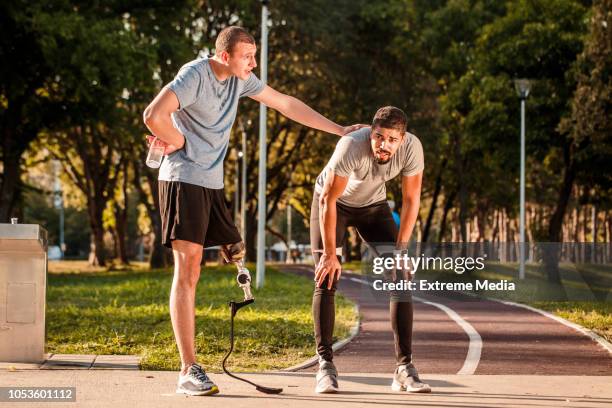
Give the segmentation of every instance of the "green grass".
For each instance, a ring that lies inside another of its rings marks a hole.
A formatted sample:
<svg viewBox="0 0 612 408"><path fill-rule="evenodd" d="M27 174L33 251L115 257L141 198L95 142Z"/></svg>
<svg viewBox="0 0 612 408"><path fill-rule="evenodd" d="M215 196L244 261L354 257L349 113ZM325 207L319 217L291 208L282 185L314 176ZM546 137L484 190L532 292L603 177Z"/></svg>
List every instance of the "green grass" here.
<svg viewBox="0 0 612 408"><path fill-rule="evenodd" d="M531 302L532 306L551 312L565 319L573 322L592 330L612 343L612 302L575 301L573 302Z"/></svg>
<svg viewBox="0 0 612 408"><path fill-rule="evenodd" d="M47 353L105 354L133 354L142 356L141 368L149 370L178 370L180 363L171 325L168 303L172 274L169 270L148 270L141 268L134 270L81 272L77 269L65 268L71 272L63 273L54 269L49 275L47 297ZM236 317L237 343L228 365L235 371L250 371L280 369L300 362L315 354L311 313L312 281L306 278L282 273L268 267L265 287L261 290L254 290L255 303L242 309ZM212 371L220 371L222 358L229 347L229 310L227 303L230 299L241 300L243 292L235 285L235 267L207 267L202 272L196 295L196 347L198 360ZM335 337L340 338L347 336L356 319L352 303L338 295Z"/></svg>

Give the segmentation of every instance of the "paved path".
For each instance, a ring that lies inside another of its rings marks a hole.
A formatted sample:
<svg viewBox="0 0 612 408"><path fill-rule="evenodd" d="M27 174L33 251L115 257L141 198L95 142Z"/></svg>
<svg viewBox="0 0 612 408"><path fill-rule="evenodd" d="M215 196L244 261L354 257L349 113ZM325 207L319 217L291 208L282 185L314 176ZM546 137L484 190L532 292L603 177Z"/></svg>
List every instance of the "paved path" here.
<svg viewBox="0 0 612 408"><path fill-rule="evenodd" d="M428 374L422 376L433 388L433 393L420 395L391 392L388 375L367 373L343 373L341 377L342 393L331 395L317 395L313 393L314 379L311 373L284 373L244 374L251 380L264 385L285 388L281 395L269 395L258 393L251 386L220 374L210 375L220 387L220 394L210 397L191 397L175 394L176 373L168 372L117 370L28 370L14 372L0 371L0 387L67 386L76 388L76 402L64 403L10 403L0 402L0 406L69 408L86 407L136 408L179 407L263 408L280 407L298 408L379 407L403 407L407 406L432 407L531 407L612 407L612 377L511 376L475 376Z"/></svg>
<svg viewBox="0 0 612 408"><path fill-rule="evenodd" d="M391 392L389 384L394 364L392 338L388 317L388 304L373 298L361 276L344 273L340 287L341 291L360 305L362 317L361 330L357 337L337 354L335 359L340 372L341 393L334 395L316 395L313 391L315 381L312 368L295 373L275 372L242 375L253 381L268 386L285 388L281 395L269 395L258 393L250 386L222 374L210 374L222 392L214 397L191 397L175 394L176 372L165 372L110 369L96 370L89 356L56 356L58 361L71 360L85 361L79 369L67 369L63 364L56 364L50 369L39 369L38 364L31 367L0 367L0 387L75 387L76 402L62 403L54 402L52 407L107 407L118 408L197 407L247 408L379 407L411 406L428 407L607 407L612 405L612 359L609 353L588 337L551 319L529 310L496 302L453 299L419 295L420 299L415 305L414 354L423 379L432 386L432 394L417 395ZM49 407L49 402L0 403L1 407ZM294 273L312 276L312 267L284 267ZM457 375L460 370L482 375ZM0 399L8 392L0 388Z"/></svg>
<svg viewBox="0 0 612 408"><path fill-rule="evenodd" d="M592 339L556 321L530 310L493 301L475 300L469 297L452 299L427 295L416 292L421 302L415 302L413 345L414 361L421 373L457 374L466 364L474 368L466 374L492 374L589 375L612 376L612 356ZM374 298L365 281L365 277L343 272L339 288L344 295L359 304L362 317L360 332L352 342L336 354L334 360L340 372L390 373L394 368L393 338L389 322L388 303ZM282 265L282 270L312 277L313 269L309 266ZM474 337L480 337L480 347L458 323L442 308L452 312L476 333ZM477 351L479 355L469 363L465 363L471 343L471 354ZM316 367L310 367L306 371L314 371Z"/></svg>

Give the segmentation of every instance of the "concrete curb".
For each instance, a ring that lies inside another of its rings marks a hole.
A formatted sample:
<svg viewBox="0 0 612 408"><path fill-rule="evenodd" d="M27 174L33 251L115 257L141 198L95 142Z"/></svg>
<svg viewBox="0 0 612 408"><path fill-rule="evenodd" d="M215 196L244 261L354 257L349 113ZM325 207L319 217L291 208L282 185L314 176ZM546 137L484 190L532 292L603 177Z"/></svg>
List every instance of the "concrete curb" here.
<svg viewBox="0 0 612 408"><path fill-rule="evenodd" d="M139 371L141 356L135 355L97 355L63 354L47 353L42 363L30 363L0 362L0 371L3 370L13 371L18 370L130 370Z"/></svg>
<svg viewBox="0 0 612 408"><path fill-rule="evenodd" d="M336 352L340 350L350 343L359 333L361 319L359 306L355 303L354 309L357 319L355 323L350 330L349 336L345 338L334 343L332 347L333 351ZM318 363L318 356L316 355L303 362L290 367L279 370L277 371L284 372L293 372L301 370L312 366Z"/></svg>

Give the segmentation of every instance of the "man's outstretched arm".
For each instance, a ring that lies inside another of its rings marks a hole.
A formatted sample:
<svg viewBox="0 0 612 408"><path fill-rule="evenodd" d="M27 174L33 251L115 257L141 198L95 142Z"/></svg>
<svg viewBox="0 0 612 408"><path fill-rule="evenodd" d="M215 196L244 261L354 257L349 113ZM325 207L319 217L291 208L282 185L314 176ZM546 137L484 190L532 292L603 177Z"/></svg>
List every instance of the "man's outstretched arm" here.
<svg viewBox="0 0 612 408"><path fill-rule="evenodd" d="M360 124L344 127L333 122L323 116L298 99L294 97L281 93L266 85L263 91L250 97L253 99L264 104L269 107L278 111L285 116L303 125L336 135L343 136L358 129L368 125L360 125Z"/></svg>

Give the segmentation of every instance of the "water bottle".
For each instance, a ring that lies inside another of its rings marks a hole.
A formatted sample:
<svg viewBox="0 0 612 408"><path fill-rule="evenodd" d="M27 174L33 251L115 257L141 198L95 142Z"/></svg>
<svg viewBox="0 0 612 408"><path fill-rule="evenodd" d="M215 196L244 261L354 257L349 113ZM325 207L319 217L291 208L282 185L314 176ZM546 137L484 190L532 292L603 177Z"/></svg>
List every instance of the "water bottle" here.
<svg viewBox="0 0 612 408"><path fill-rule="evenodd" d="M162 161L163 155L165 148L162 146L156 145L157 138L156 136L152 142L151 142L146 160L146 165L151 168L155 169L160 167Z"/></svg>

